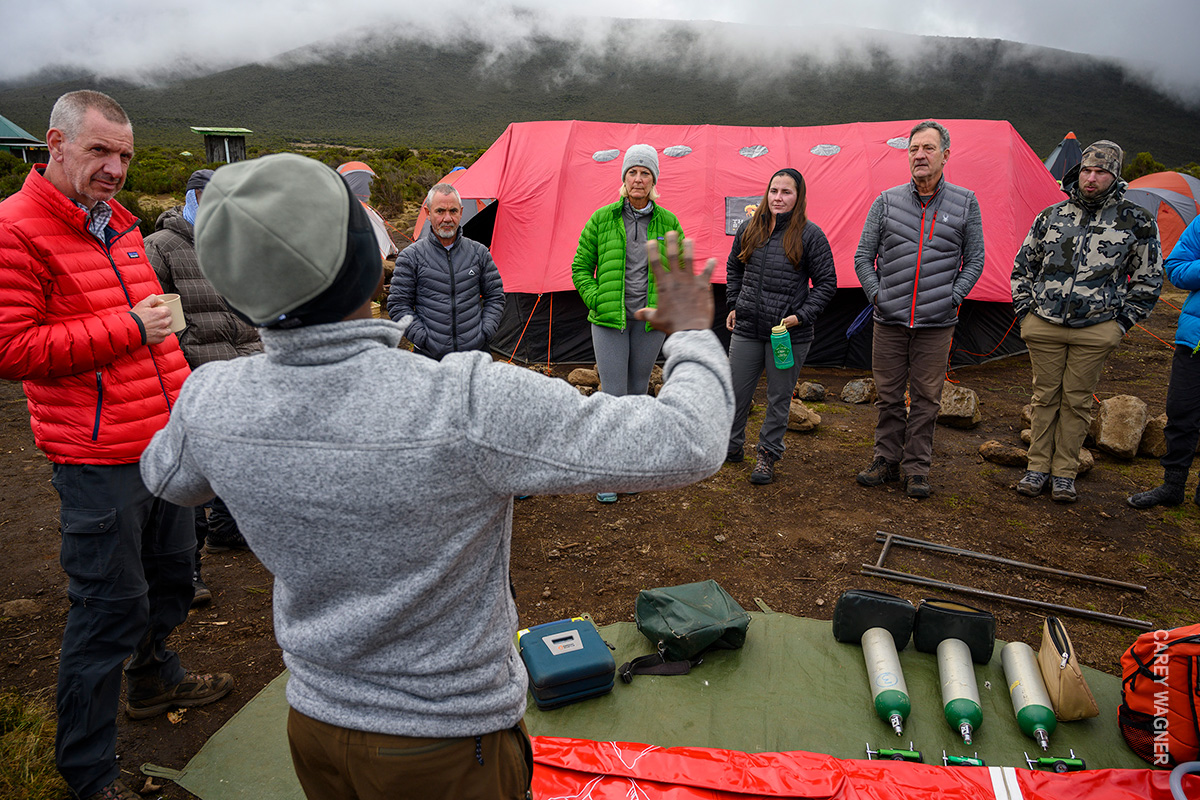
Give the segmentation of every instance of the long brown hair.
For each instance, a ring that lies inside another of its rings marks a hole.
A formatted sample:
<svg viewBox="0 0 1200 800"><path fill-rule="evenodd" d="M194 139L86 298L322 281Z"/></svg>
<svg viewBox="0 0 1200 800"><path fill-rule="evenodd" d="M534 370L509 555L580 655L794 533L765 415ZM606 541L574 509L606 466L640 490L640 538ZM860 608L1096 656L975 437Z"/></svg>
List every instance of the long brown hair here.
<svg viewBox="0 0 1200 800"><path fill-rule="evenodd" d="M774 215L769 209L768 198L771 183L776 177L783 176L791 178L796 185L797 199L786 230L783 237L784 252L794 268L798 269L803 255L802 234L807 223L806 208L806 185L803 177L796 169L784 168L772 175L759 206L747 225L742 237L742 247L737 259L746 264L755 250L765 244L773 231Z"/></svg>

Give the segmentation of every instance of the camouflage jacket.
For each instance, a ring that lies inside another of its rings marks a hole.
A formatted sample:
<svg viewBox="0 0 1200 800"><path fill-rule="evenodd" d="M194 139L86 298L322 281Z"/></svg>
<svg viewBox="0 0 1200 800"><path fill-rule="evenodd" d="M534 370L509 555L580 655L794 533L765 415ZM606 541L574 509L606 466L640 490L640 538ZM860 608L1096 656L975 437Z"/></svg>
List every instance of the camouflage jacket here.
<svg viewBox="0 0 1200 800"><path fill-rule="evenodd" d="M1070 327L1085 327L1116 319L1124 332L1150 314L1162 287L1163 270L1157 222L1143 208L1123 198L1126 182L1121 180L1098 208L1089 208L1081 202L1077 183L1069 188L1069 198L1040 212L1015 259L1011 279L1014 313L1019 320L1030 311L1049 322Z"/></svg>

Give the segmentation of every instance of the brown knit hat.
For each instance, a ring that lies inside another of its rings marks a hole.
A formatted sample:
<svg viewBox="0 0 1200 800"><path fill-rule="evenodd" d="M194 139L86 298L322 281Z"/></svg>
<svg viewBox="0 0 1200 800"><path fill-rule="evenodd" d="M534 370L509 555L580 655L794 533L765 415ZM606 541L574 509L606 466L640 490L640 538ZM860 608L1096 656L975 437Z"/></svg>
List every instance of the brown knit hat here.
<svg viewBox="0 0 1200 800"><path fill-rule="evenodd" d="M1088 146L1083 152L1080 169L1098 168L1109 172L1120 179L1123 160L1123 152L1120 146L1110 140L1100 140Z"/></svg>

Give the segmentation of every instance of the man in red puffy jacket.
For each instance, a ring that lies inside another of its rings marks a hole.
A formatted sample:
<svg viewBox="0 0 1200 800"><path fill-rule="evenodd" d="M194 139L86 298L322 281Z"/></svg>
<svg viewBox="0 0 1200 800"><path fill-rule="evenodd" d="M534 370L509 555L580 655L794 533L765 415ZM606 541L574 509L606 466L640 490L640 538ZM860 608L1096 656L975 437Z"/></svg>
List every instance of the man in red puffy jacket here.
<svg viewBox="0 0 1200 800"><path fill-rule="evenodd" d="M56 753L58 766L72 790L81 798L136 798L120 781L115 751L121 667L127 657L127 715L134 719L149 718L175 706L199 705L219 699L233 688L230 676L186 673L164 640L185 619L191 602L194 537L192 512L153 497L141 481L138 461L154 433L165 425L188 368L159 296L161 289L146 255L135 217L113 199L123 185L133 153L132 127L125 113L112 98L92 90L64 94L53 106L47 138L50 163L33 168L19 192L0 204L0 378L23 381L36 443L52 462L52 482L61 499L61 562L68 576L69 609L59 664Z"/></svg>

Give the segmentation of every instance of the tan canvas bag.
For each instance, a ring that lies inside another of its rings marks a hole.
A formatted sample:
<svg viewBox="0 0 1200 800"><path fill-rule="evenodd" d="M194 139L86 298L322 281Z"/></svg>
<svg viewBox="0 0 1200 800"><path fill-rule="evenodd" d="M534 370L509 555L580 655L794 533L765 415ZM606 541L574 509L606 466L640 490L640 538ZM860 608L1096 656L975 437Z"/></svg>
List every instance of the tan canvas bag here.
<svg viewBox="0 0 1200 800"><path fill-rule="evenodd" d="M1046 688L1056 716L1061 721L1072 721L1098 716L1099 709L1077 662L1076 655L1066 630L1057 617L1048 617L1044 624L1042 641L1038 654L1038 661Z"/></svg>

